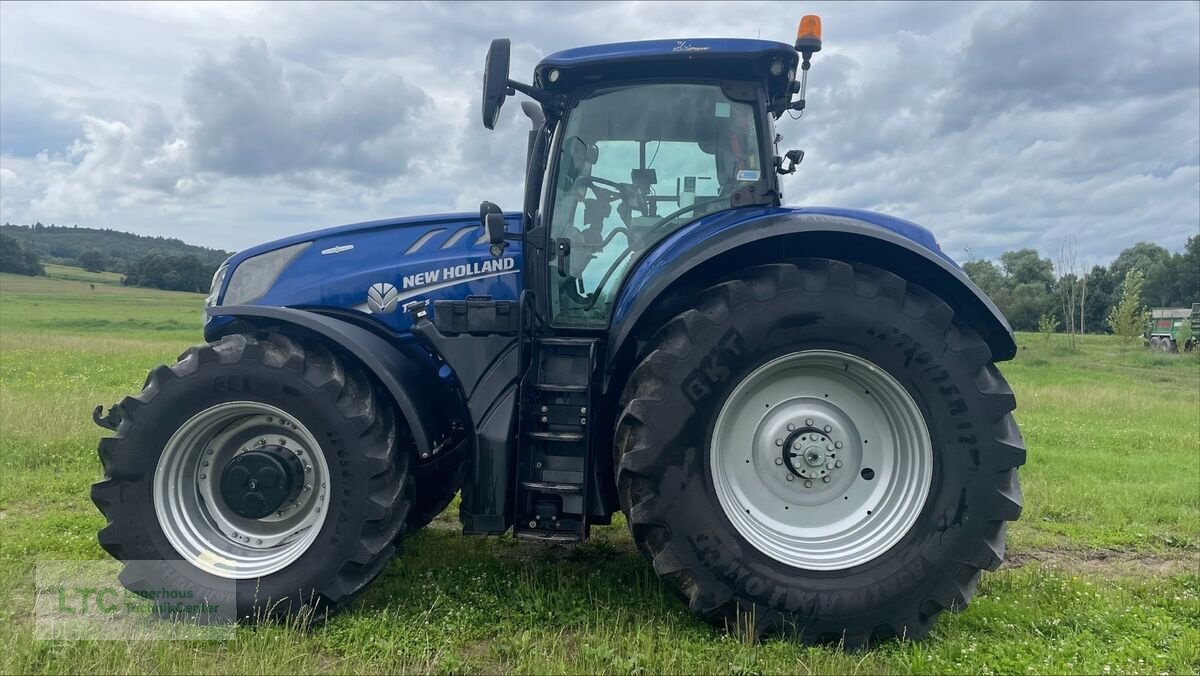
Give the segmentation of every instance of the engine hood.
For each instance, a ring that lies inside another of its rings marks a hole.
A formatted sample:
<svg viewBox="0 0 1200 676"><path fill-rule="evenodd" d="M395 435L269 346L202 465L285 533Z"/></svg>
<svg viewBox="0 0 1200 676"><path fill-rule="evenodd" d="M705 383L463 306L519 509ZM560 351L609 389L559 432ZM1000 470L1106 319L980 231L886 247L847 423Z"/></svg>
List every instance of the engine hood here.
<svg viewBox="0 0 1200 676"><path fill-rule="evenodd" d="M492 256L478 213L453 213L378 220L333 227L290 236L248 248L228 259L215 305L243 304L359 312L400 333L407 330L411 321L400 309L406 301L425 299L463 298L467 295L489 295L501 299L515 299L518 292L521 251L520 242L513 242L501 257ZM264 274L259 267L267 254L296 246L273 278L263 281L264 292L247 293L245 280ZM519 230L519 213L505 214L508 230Z"/></svg>
<svg viewBox="0 0 1200 676"><path fill-rule="evenodd" d="M457 223L473 220L478 221L478 215L469 213L443 213L438 214L413 216L383 219L334 226L288 236L253 246L239 252L228 259L226 263L231 270L242 261L255 256L301 243L368 233L373 231L409 227L424 227L447 223Z"/></svg>

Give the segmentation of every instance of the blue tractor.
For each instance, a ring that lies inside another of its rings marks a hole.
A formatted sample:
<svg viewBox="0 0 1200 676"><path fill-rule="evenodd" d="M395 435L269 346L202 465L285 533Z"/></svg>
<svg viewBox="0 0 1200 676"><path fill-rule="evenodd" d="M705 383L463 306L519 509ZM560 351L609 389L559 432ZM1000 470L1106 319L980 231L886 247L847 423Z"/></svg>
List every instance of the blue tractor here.
<svg viewBox="0 0 1200 676"><path fill-rule="evenodd" d="M483 84L483 124L492 129L505 100L519 92L530 121L524 203L512 213L484 201L479 212L380 220L302 234L244 250L219 267L208 300L203 343L150 373L142 391L94 417L116 433L98 444L105 475L91 495L107 519L98 542L126 565L121 580L136 593L182 585L229 617L248 618L346 606L384 568L400 538L426 525L460 493L462 531L555 543L578 543L621 510L638 548L695 615L719 626L752 625L757 633L858 646L894 636L921 638L943 610L965 607L981 575L1002 563L1006 525L1023 506L1017 472L1027 453L1013 418L1014 396L994 364L1015 356L1014 338L1004 317L922 227L894 217L842 208L783 207L779 176L793 172L803 153L779 150L775 121L802 108L810 59L821 47L819 18L803 18L796 44L746 39L657 40L569 49L543 59L529 85L509 79L509 41L492 41Z"/></svg>

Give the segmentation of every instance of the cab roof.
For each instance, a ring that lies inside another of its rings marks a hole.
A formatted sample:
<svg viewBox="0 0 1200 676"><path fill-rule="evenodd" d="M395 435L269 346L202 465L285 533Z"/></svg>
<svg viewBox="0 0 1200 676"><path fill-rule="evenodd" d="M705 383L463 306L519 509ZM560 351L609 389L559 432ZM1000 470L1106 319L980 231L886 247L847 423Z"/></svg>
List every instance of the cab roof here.
<svg viewBox="0 0 1200 676"><path fill-rule="evenodd" d="M580 86L635 79L673 79L696 78L723 80L753 80L766 82L772 98L786 95L788 85L795 76L798 55L792 45L767 40L728 38L694 38L613 43L569 49L549 55L536 66L534 76L536 86L551 92L562 91ZM776 61L782 62L781 72L775 76L770 75L771 64ZM550 82L550 73L555 70L560 71L554 82Z"/></svg>

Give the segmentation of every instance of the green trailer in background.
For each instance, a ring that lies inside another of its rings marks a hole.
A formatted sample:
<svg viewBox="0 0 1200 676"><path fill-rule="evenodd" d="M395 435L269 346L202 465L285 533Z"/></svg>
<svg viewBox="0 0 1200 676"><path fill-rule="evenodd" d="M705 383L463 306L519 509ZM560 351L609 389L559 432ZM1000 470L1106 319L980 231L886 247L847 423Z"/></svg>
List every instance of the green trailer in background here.
<svg viewBox="0 0 1200 676"><path fill-rule="evenodd" d="M1190 352L1200 340L1200 303L1195 303L1189 308L1168 308L1152 309L1150 325L1145 335L1147 339L1146 345L1152 349L1168 352L1177 352L1181 345L1185 351Z"/></svg>

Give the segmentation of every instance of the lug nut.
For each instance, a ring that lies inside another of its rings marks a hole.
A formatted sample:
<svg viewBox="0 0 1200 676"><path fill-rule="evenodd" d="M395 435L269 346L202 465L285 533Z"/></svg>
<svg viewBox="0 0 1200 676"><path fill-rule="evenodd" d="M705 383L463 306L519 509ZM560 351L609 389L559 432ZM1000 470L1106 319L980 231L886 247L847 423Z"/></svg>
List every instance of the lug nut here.
<svg viewBox="0 0 1200 676"><path fill-rule="evenodd" d="M796 428L795 424L791 423L790 422L787 426L788 431L794 431Z"/></svg>
<svg viewBox="0 0 1200 676"><path fill-rule="evenodd" d="M831 477L827 476L825 476L821 479L824 483L828 483L831 481Z"/></svg>
<svg viewBox="0 0 1200 676"><path fill-rule="evenodd" d="M205 460L206 461L202 461L202 466L206 467L209 466L209 461Z"/></svg>
<svg viewBox="0 0 1200 676"><path fill-rule="evenodd" d="M312 467L310 464L306 464L305 466L305 470L306 472L310 472L312 471Z"/></svg>
<svg viewBox="0 0 1200 676"><path fill-rule="evenodd" d="M278 444L282 446L287 444L287 439L285 438L280 438L278 442Z"/></svg>
<svg viewBox="0 0 1200 676"><path fill-rule="evenodd" d="M802 445L800 441L794 442L793 449L798 451L802 449Z"/></svg>
<svg viewBox="0 0 1200 676"><path fill-rule="evenodd" d="M839 468L842 467L843 464L841 460L837 460L835 463L835 468Z"/></svg>
<svg viewBox="0 0 1200 676"><path fill-rule="evenodd" d="M823 430L827 433L831 431L832 429L833 428L829 425L825 425L823 428Z"/></svg>
<svg viewBox="0 0 1200 676"><path fill-rule="evenodd" d="M783 439L779 438L775 439L775 445L780 448L783 444Z"/></svg>
<svg viewBox="0 0 1200 676"><path fill-rule="evenodd" d="M790 482L794 480L794 476L791 474L789 474L785 476L785 479Z"/></svg>
<svg viewBox="0 0 1200 676"><path fill-rule="evenodd" d="M806 480L803 485L807 488L811 488L812 486L812 481L810 480Z"/></svg>
<svg viewBox="0 0 1200 676"><path fill-rule="evenodd" d="M202 474L204 473L200 474L199 478L202 480L206 479L206 474Z"/></svg>
<svg viewBox="0 0 1200 676"><path fill-rule="evenodd" d="M541 408L541 412L545 413L548 412L548 406L543 405Z"/></svg>
<svg viewBox="0 0 1200 676"><path fill-rule="evenodd" d="M259 446L263 446L267 443L265 438L261 438L256 441L256 445Z"/></svg>
<svg viewBox="0 0 1200 676"><path fill-rule="evenodd" d="M828 470L832 470L835 468L835 464L831 462L827 463L826 467Z"/></svg>
<svg viewBox="0 0 1200 676"><path fill-rule="evenodd" d="M833 451L834 449L834 447L830 444L826 444L826 450L829 451Z"/></svg>
<svg viewBox="0 0 1200 676"><path fill-rule="evenodd" d="M812 418L807 418L805 421L806 426L813 426L814 422Z"/></svg>
<svg viewBox="0 0 1200 676"><path fill-rule="evenodd" d="M210 448L210 449L207 450L207 454L210 455L214 454L214 450Z"/></svg>
<svg viewBox="0 0 1200 676"><path fill-rule="evenodd" d="M543 423L547 423L548 421L548 417L546 416L542 416L539 420Z"/></svg>
<svg viewBox="0 0 1200 676"><path fill-rule="evenodd" d="M586 425L587 419L585 418L580 418L580 424L582 425Z"/></svg>
<svg viewBox="0 0 1200 676"><path fill-rule="evenodd" d="M586 414L587 412L587 411L586 407L581 407L580 410L580 414Z"/></svg>
<svg viewBox="0 0 1200 676"><path fill-rule="evenodd" d="M535 528L537 527L537 523L534 519L529 522L529 527L531 528Z"/></svg>
<svg viewBox="0 0 1200 676"><path fill-rule="evenodd" d="M836 441L834 445L836 449L840 449L843 447L843 443L839 441Z"/></svg>

